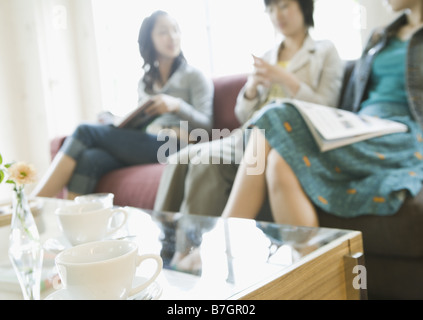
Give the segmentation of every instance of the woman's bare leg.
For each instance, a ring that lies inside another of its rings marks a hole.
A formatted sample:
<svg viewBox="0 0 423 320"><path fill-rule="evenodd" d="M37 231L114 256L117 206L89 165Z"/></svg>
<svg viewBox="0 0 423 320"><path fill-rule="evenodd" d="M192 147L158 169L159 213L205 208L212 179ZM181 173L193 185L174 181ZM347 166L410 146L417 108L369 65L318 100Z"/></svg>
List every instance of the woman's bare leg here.
<svg viewBox="0 0 423 320"><path fill-rule="evenodd" d="M70 179L76 166L76 161L72 158L65 154L60 151L54 159L47 172L32 192L31 195L33 197L54 197L66 186Z"/></svg>
<svg viewBox="0 0 423 320"><path fill-rule="evenodd" d="M266 187L265 174L266 162L267 156L271 148L264 136L258 129L254 129L244 154L243 160L238 170L231 193L222 215L224 217L234 217L254 219L257 215L262 206L267 195Z"/></svg>
<svg viewBox="0 0 423 320"><path fill-rule="evenodd" d="M319 223L315 209L313 205L303 190L295 174L291 168L276 150L272 149L269 153L268 157L268 161L266 169L266 175L267 185L272 213L276 223L302 226L317 227Z"/></svg>

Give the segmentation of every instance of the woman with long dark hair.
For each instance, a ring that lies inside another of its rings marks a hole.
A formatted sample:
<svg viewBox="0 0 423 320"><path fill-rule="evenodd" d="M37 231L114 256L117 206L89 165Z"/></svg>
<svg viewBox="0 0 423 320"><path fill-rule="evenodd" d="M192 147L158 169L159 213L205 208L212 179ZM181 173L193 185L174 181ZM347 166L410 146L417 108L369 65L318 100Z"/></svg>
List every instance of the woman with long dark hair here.
<svg viewBox="0 0 423 320"><path fill-rule="evenodd" d="M85 124L78 126L72 136L68 137L45 176L33 192L33 196L54 197L66 185L68 189L68 198L72 199L79 195L93 192L100 178L108 172L127 166L158 162L158 150L165 142L159 140L157 135L161 129L174 129L176 141L180 138L180 121L188 121L188 131L198 128L210 130L212 126L213 85L211 79L206 78L201 72L188 64L181 50L181 36L179 27L175 20L165 12L157 11L143 21L139 35L139 44L141 56L144 62L144 75L138 85L139 105L148 99L153 102L144 111L155 119L147 128L133 129L118 128L112 125L99 125Z"/></svg>

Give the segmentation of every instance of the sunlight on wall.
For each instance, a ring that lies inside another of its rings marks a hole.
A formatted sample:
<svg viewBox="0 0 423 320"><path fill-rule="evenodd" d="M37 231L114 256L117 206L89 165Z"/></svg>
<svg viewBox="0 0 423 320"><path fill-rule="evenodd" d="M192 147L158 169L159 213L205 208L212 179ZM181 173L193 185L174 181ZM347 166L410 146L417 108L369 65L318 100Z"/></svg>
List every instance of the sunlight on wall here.
<svg viewBox="0 0 423 320"><path fill-rule="evenodd" d="M315 28L311 34L317 39L329 39L335 44L342 59L347 60L352 60L356 59L361 55L362 47L362 43L361 30L367 28L366 17L366 9L354 0L317 0L315 10Z"/></svg>
<svg viewBox="0 0 423 320"><path fill-rule="evenodd" d="M273 45L275 39L274 33L261 1L253 2L246 9L245 0L201 0L162 0L151 2L147 2L135 0L93 0L94 15L98 44L98 49L104 106L104 108L118 114L123 114L134 108L137 101L137 84L142 74L141 70L142 62L138 49L138 33L143 19L148 16L154 11L159 9L169 12L178 22L182 32L182 49L189 63L201 69L206 75L213 76L234 73L244 73L250 71L252 62L251 54L261 54Z"/></svg>
<svg viewBox="0 0 423 320"><path fill-rule="evenodd" d="M141 68L142 64L137 42L139 29L143 19L154 11L160 9L169 12L178 22L182 31L182 49L189 62L210 76L216 76L239 73L249 73L252 69L252 61L251 54L261 55L275 44L277 39L267 14L265 12L264 1L227 0L163 0L151 1L127 0L92 0L98 49L103 101L103 108L118 114L125 114L136 106L138 81L142 75ZM362 49L361 41L359 4L354 0L316 0L316 27L311 34L317 39L330 39L335 43L342 58L348 60L358 58Z"/></svg>

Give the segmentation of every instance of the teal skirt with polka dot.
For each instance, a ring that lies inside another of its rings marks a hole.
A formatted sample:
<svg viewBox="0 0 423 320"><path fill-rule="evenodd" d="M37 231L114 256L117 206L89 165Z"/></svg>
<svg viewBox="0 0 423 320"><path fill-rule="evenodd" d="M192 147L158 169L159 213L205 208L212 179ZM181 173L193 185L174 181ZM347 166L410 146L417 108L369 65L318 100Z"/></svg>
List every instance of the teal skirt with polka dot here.
<svg viewBox="0 0 423 320"><path fill-rule="evenodd" d="M409 126L409 132L392 134L371 139L321 153L307 126L294 106L287 104L269 104L251 121L251 124L265 130L266 139L270 144L284 159L294 171L307 195L316 206L329 213L343 217L354 217L362 215L392 215L397 212L407 196L416 196L422 188L423 174L423 131L411 115L407 106L400 104L388 104L367 106L359 112L401 122Z"/></svg>

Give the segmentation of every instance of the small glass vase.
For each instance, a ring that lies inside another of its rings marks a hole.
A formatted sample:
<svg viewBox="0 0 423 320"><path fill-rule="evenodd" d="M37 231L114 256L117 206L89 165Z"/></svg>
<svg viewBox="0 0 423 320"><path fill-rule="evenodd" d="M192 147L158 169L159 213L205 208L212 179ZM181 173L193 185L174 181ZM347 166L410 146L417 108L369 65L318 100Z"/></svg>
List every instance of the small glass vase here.
<svg viewBox="0 0 423 320"><path fill-rule="evenodd" d="M9 256L19 281L23 295L25 300L40 300L40 294L41 275L43 259L43 251L37 227L22 186L15 188L13 192L12 207L13 212L12 215L11 230L9 240Z"/></svg>

